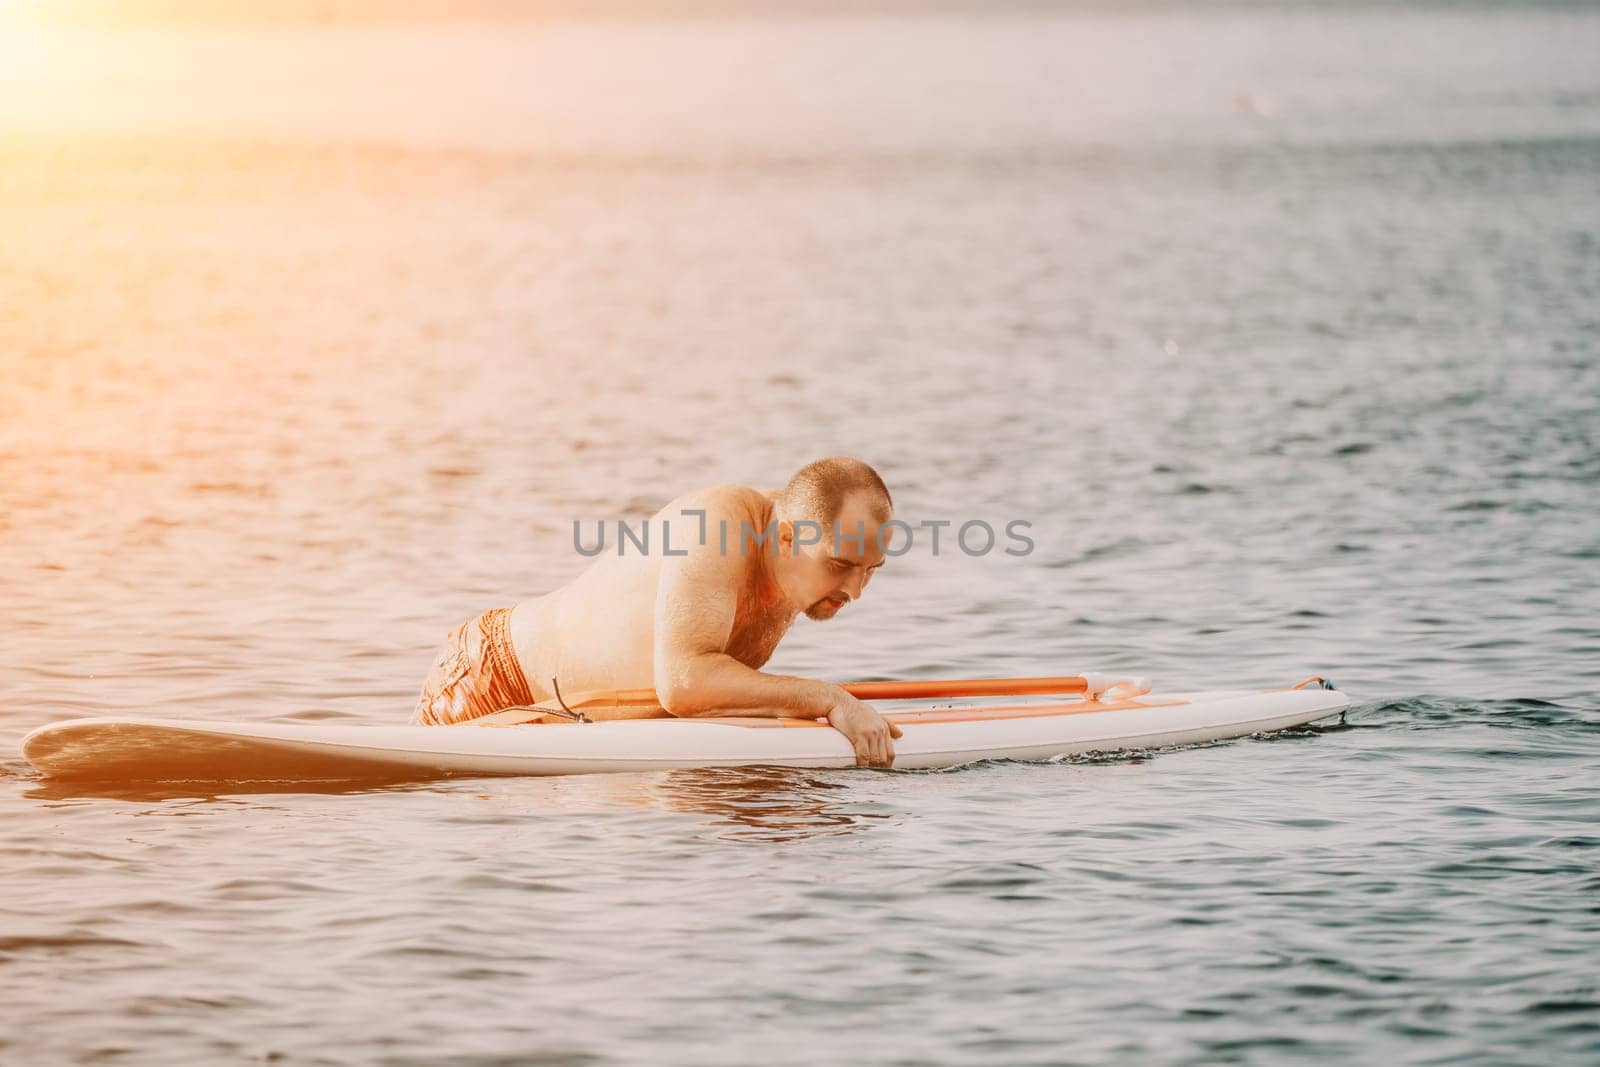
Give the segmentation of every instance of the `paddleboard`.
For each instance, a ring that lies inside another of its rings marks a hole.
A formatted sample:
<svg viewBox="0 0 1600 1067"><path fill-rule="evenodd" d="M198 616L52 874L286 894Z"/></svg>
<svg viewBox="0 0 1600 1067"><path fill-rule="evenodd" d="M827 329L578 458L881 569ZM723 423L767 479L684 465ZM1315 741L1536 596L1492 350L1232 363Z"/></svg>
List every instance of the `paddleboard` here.
<svg viewBox="0 0 1600 1067"><path fill-rule="evenodd" d="M36 769L53 778L110 781L310 782L383 777L397 779L463 775L559 775L747 765L773 765L804 768L847 768L856 765L851 744L824 721L752 718L679 718L503 725L414 726L307 723L275 724L151 718L82 718L46 725L25 736L21 753ZM984 760L1037 761L1083 753L1128 751L1212 742L1303 725L1342 711L1351 701L1337 690L1309 688L1158 694L1107 700L1077 699L885 711L905 733L895 744L897 769L939 769Z"/></svg>

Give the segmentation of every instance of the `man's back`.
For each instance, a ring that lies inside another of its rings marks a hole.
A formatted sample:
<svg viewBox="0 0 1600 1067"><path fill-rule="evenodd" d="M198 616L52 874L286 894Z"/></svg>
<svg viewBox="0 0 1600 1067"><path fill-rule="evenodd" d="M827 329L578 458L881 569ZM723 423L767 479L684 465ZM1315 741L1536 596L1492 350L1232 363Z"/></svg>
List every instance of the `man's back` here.
<svg viewBox="0 0 1600 1067"><path fill-rule="evenodd" d="M659 584L666 553L723 553L745 560L737 586L726 590L738 603L725 651L752 668L765 663L792 621L793 612L764 609L757 553L771 547L743 537L741 523L759 534L771 523L774 494L743 486L721 485L685 494L668 503L650 519L647 534L635 523L632 532L644 541L643 547L620 536L618 528L607 529L601 554L567 585L520 603L511 616L511 637L536 701L552 698L551 679L556 678L565 694L595 689L650 688L654 681L654 623ZM705 543L701 543L703 510Z"/></svg>

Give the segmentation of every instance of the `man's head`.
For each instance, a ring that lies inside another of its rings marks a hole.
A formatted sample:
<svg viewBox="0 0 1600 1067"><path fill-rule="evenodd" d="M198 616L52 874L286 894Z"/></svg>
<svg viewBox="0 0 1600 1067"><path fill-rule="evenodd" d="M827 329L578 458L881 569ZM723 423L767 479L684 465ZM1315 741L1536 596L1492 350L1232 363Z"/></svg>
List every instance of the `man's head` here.
<svg viewBox="0 0 1600 1067"><path fill-rule="evenodd" d="M848 457L828 457L806 465L797 472L779 494L775 505L779 548L774 570L780 587L793 606L815 620L832 618L846 602L859 598L873 572L884 560L882 525L892 517L892 499L880 476L867 463Z"/></svg>

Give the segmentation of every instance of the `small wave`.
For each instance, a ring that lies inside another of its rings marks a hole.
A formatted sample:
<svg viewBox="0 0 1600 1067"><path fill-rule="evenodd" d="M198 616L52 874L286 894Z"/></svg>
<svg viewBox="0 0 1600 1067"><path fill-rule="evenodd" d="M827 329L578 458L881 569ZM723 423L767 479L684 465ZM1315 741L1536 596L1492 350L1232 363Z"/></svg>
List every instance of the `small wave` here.
<svg viewBox="0 0 1600 1067"><path fill-rule="evenodd" d="M32 936L23 935L19 936L0 937L0 955L39 950L54 951L102 948L129 948L148 947L142 942L96 935L44 935Z"/></svg>
<svg viewBox="0 0 1600 1067"><path fill-rule="evenodd" d="M255 497L266 497L272 495L272 487L264 483L248 483L228 481L198 481L190 483L189 489L193 492L204 494L222 494Z"/></svg>
<svg viewBox="0 0 1600 1067"><path fill-rule="evenodd" d="M1600 730L1600 720L1590 711L1534 697L1475 700L1426 695L1362 705L1359 710L1364 725L1402 724L1435 726L1484 725L1499 728L1528 728L1575 727L1586 730ZM1358 709L1350 708L1349 712L1354 715Z"/></svg>
<svg viewBox="0 0 1600 1067"><path fill-rule="evenodd" d="M1013 889L1033 885L1048 878L1049 872L1043 867L1031 863L1018 862L972 868L933 884L933 889L982 892L1001 889Z"/></svg>

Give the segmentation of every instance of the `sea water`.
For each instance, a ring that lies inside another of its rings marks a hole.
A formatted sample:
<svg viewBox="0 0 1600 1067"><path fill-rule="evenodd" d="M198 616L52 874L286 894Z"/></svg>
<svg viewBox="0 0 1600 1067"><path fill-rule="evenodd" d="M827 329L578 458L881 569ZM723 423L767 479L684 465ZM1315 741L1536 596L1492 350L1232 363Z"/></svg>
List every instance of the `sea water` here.
<svg viewBox="0 0 1600 1067"><path fill-rule="evenodd" d="M736 7L514 18L488 2L469 18L0 24L0 1056L9 1062L574 1063L1593 1063L1600 1057L1600 13L1590 6ZM830 680L1121 671L1176 689L1279 686L1322 673L1357 700L1345 718L1277 736L1161 753L927 773L718 771L280 792L66 787L37 778L15 753L26 730L67 716L141 714L271 722L401 723L439 642L463 617L553 588L584 567L572 525L639 519L682 490L719 481L774 487L805 460L841 452L876 463L918 540L832 622L798 624L769 667ZM969 522L1026 523L1031 551L966 553L951 535Z"/></svg>

